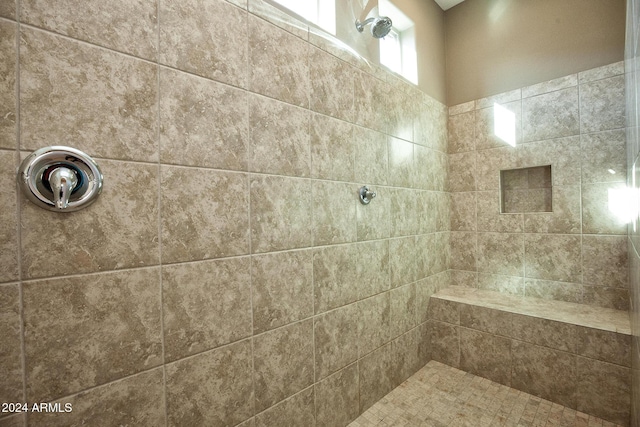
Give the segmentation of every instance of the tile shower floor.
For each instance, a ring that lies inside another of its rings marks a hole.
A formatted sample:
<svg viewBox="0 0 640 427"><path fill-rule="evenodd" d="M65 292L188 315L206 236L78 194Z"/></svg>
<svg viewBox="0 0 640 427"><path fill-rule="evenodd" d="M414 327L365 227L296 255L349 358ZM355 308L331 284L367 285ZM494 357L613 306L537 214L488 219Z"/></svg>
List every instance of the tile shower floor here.
<svg viewBox="0 0 640 427"><path fill-rule="evenodd" d="M540 398L431 360L428 364L380 400L349 425L351 427L385 426L392 427L405 426L428 427L454 426L465 427L503 426L518 427L549 427L553 426L572 427L618 427L617 425Z"/></svg>

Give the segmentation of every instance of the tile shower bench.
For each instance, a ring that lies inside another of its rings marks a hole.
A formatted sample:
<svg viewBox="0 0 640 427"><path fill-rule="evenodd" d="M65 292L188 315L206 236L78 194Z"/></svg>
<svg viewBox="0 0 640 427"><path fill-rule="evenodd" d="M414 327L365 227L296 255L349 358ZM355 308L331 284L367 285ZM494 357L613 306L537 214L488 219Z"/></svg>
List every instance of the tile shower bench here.
<svg viewBox="0 0 640 427"><path fill-rule="evenodd" d="M622 425L629 425L630 399L631 334L628 312L557 301L515 296L491 291L451 286L431 295L428 306L427 344L432 359L577 410Z"/></svg>

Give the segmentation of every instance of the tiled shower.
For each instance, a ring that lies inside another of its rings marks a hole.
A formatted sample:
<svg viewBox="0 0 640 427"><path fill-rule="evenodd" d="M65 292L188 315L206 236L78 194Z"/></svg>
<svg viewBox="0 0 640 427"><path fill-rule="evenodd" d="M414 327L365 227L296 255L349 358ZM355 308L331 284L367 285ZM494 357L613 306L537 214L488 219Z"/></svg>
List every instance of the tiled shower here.
<svg viewBox="0 0 640 427"><path fill-rule="evenodd" d="M608 213L604 197L609 188L624 187L628 165L625 157L624 82L630 66L620 63L450 108L383 68L337 48L314 28L288 17L264 0L184 0L91 2L20 0L0 2L0 337L0 402L71 402L72 413L0 414L0 426L117 425L344 426L431 360L427 309L432 293L455 285L637 312L637 274L627 275L628 264L637 265L632 233L625 239L626 226ZM15 173L23 157L48 144L72 146L93 155L104 173L104 190L95 204L79 212L57 213L41 210L19 194ZM500 214L499 180L490 172L551 164L553 213ZM515 113L517 126L515 152L490 135L494 101ZM378 193L369 205L360 205L356 191L366 184ZM637 396L639 344L634 338L632 378ZM627 116L633 110L627 85Z"/></svg>

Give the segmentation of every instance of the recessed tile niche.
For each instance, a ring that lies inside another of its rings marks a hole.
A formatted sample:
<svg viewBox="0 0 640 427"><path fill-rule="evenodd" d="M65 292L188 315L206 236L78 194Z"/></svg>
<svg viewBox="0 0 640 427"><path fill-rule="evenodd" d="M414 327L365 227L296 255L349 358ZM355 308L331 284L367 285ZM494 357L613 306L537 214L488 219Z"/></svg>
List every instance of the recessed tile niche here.
<svg viewBox="0 0 640 427"><path fill-rule="evenodd" d="M526 168L505 170L500 171L501 205L501 213L507 213L540 212L552 212L552 190L551 167L550 165Z"/></svg>

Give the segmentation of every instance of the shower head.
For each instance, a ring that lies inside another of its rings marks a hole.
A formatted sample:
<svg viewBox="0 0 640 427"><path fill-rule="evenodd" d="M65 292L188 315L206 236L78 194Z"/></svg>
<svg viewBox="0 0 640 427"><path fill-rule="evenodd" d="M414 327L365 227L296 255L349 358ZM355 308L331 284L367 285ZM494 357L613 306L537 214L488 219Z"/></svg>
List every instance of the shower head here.
<svg viewBox="0 0 640 427"><path fill-rule="evenodd" d="M371 23L371 33L374 38L382 38L386 36L390 31L392 27L392 20L387 17L381 17L375 18L371 17L361 22L360 20L356 20L355 24L358 31L363 32L365 26Z"/></svg>

